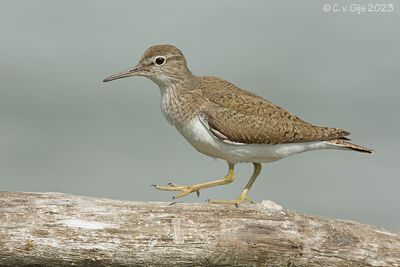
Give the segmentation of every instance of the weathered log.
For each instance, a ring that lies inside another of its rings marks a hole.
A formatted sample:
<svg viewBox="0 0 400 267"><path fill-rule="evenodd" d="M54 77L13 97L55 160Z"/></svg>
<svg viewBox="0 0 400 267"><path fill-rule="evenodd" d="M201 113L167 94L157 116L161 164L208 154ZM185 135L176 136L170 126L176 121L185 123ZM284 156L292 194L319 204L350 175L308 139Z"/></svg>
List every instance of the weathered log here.
<svg viewBox="0 0 400 267"><path fill-rule="evenodd" d="M245 204L237 207L226 205L203 203L180 203L176 204L149 202L133 202L75 196L57 193L34 193L0 192L0 266L177 266L400 266L400 235L379 228L350 221L336 220L306 215L285 209L269 200L258 204Z"/></svg>

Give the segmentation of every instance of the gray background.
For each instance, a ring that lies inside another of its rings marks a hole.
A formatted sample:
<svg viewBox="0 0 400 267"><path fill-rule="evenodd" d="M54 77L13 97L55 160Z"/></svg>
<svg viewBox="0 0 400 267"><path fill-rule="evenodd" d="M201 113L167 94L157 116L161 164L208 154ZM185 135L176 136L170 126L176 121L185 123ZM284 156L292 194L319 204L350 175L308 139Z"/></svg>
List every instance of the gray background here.
<svg viewBox="0 0 400 267"><path fill-rule="evenodd" d="M157 86L144 78L131 78L103 84L102 79L111 74L134 65L147 47L161 43L170 43L179 47L187 57L192 72L201 75L213 75L225 78L278 104L312 123L345 128L350 131L355 142L375 149L374 155L337 151L321 151L305 153L270 164L264 164L264 170L250 194L255 200L270 199L288 208L316 215L351 219L400 231L399 159L399 73L400 65L399 4L392 13L341 14L322 12L322 1L167 1L18 1L2 1L0 12L0 190L53 191L130 200L170 201L171 193L153 191L150 184L165 184L170 181L183 184L207 181L223 176L226 172L225 161L216 161L197 152L164 120L159 109L160 96ZM200 198L189 196L183 201L203 201L208 198L229 199L239 194L251 173L251 164L237 166L237 180L229 186L202 191ZM343 5L347 2L328 2Z"/></svg>

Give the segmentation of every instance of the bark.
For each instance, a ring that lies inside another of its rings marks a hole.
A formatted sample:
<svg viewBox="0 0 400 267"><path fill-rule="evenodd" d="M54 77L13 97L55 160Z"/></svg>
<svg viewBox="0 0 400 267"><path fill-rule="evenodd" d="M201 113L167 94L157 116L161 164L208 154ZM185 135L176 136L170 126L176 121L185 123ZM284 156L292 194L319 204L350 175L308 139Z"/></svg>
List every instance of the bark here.
<svg viewBox="0 0 400 267"><path fill-rule="evenodd" d="M379 228L350 221L329 219L301 214L284 208L270 201L264 201L258 204L244 204L238 207L226 205L203 203L180 203L176 204L149 202L133 202L75 196L57 193L34 193L0 192L0 266L209 266L400 266L400 235Z"/></svg>

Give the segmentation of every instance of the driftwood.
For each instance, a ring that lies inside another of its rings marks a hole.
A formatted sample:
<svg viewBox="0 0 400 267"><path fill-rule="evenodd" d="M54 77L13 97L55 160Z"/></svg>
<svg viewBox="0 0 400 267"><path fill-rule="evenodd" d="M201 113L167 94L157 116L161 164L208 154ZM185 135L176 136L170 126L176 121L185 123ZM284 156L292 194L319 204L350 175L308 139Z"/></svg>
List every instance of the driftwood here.
<svg viewBox="0 0 400 267"><path fill-rule="evenodd" d="M328 219L306 215L285 209L269 200L258 204L245 204L237 207L226 205L204 203L192 204L146 203L82 197L56 193L28 193L0 192L0 266L209 266L400 266L400 235L370 226L350 221Z"/></svg>

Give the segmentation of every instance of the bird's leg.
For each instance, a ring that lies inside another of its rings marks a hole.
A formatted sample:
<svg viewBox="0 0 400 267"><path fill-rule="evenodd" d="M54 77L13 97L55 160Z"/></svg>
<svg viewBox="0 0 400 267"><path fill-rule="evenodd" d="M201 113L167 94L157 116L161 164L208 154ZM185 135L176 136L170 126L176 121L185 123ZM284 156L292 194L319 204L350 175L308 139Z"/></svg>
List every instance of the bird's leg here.
<svg viewBox="0 0 400 267"><path fill-rule="evenodd" d="M168 191L180 191L181 193L173 197L173 199L180 198L185 196L193 192L196 192L199 197L200 191L202 189L209 188L211 187L228 184L234 181L235 178L234 173L234 164L232 163L228 163L229 167L229 169L228 173L224 178L204 183L196 184L188 186L181 186L171 183L168 184L168 186L162 186L154 185L155 188L159 190Z"/></svg>
<svg viewBox="0 0 400 267"><path fill-rule="evenodd" d="M245 188L239 197L233 200L208 200L209 203L216 203L229 204L233 204L237 206L244 201L247 200L252 203L254 202L248 197L248 193L253 184L260 173L262 168L262 165L259 163L253 163L254 167L254 170L252 175Z"/></svg>

